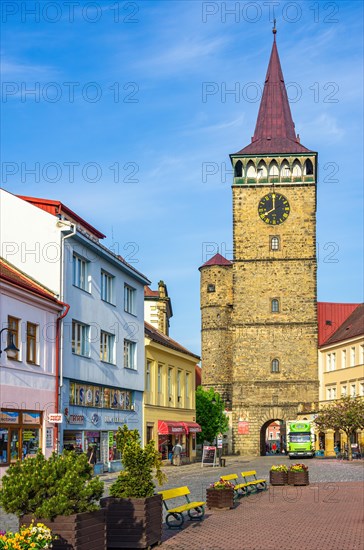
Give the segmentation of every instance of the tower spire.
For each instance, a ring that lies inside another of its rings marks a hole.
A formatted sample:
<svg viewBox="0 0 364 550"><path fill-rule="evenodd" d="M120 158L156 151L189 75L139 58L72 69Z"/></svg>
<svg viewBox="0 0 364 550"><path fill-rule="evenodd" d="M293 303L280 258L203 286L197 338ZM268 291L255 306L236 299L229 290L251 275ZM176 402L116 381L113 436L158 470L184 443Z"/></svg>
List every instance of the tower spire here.
<svg viewBox="0 0 364 550"><path fill-rule="evenodd" d="M276 38L277 31L276 26L276 19L274 19L273 36L273 44L265 80L264 87L252 143L240 151L241 154L282 153L308 152L309 150L300 144L299 139L296 135L294 123L292 117L287 93L277 47Z"/></svg>

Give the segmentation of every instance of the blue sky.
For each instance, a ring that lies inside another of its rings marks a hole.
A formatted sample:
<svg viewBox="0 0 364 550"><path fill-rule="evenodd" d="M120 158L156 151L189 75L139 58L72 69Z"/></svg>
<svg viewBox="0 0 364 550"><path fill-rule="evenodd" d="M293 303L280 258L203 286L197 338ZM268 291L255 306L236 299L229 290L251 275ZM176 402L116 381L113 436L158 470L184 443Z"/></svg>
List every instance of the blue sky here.
<svg viewBox="0 0 364 550"><path fill-rule="evenodd" d="M170 335L197 354L200 350L199 267L218 250L231 260L232 240L231 179L229 156L249 143L254 130L261 93L272 44L271 15L274 3L278 32L278 47L297 132L305 146L319 152L318 208L317 212L318 272L318 300L325 301L359 302L363 300L363 126L362 2L206 2L194 1L76 2L18 2L2 0L2 69L1 138L2 186L13 193L59 199L109 237L105 241L153 281L153 289L162 278L167 284L174 312Z"/></svg>

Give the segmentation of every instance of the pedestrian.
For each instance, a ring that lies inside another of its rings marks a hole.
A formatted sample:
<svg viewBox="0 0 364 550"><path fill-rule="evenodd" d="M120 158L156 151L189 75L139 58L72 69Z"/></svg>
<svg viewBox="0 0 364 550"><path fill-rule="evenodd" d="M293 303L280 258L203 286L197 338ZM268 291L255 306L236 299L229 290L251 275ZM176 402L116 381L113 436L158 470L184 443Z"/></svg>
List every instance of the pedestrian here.
<svg viewBox="0 0 364 550"><path fill-rule="evenodd" d="M168 445L168 458L171 464L173 464L173 446L171 442L169 442Z"/></svg>
<svg viewBox="0 0 364 550"><path fill-rule="evenodd" d="M88 457L88 463L93 466L95 465L96 461L96 451L94 446L92 445L93 446L89 446L87 455Z"/></svg>
<svg viewBox="0 0 364 550"><path fill-rule="evenodd" d="M275 442L272 444L272 452L275 453L276 453L277 450L277 446Z"/></svg>
<svg viewBox="0 0 364 550"><path fill-rule="evenodd" d="M176 440L176 442L172 450L173 452L173 464L176 466L180 466L181 464L181 457L182 447L179 442L179 440Z"/></svg>

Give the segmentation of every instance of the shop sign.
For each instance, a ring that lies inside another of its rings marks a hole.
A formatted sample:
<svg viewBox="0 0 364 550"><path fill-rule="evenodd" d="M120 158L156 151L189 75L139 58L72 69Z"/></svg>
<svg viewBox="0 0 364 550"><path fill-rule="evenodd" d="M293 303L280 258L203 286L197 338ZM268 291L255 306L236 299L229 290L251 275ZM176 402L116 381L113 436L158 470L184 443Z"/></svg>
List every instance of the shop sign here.
<svg viewBox="0 0 364 550"><path fill-rule="evenodd" d="M114 433L110 431L108 432L109 442L109 447L113 447L114 441Z"/></svg>
<svg viewBox="0 0 364 550"><path fill-rule="evenodd" d="M124 418L116 416L115 417L111 416L105 416L105 423L116 423L123 424L125 423Z"/></svg>
<svg viewBox="0 0 364 550"><path fill-rule="evenodd" d="M249 422L245 421L239 421L238 424L238 434L241 435L245 435L249 434Z"/></svg>
<svg viewBox="0 0 364 550"><path fill-rule="evenodd" d="M48 421L51 423L62 423L63 421L63 414L61 413L52 413L48 415Z"/></svg>
<svg viewBox="0 0 364 550"><path fill-rule="evenodd" d="M68 420L69 424L74 424L72 425L79 424L84 424L85 419L84 415L72 414L70 414Z"/></svg>
<svg viewBox="0 0 364 550"><path fill-rule="evenodd" d="M40 424L41 414L38 412L23 412L22 416L23 422L23 424Z"/></svg>
<svg viewBox="0 0 364 550"><path fill-rule="evenodd" d="M19 414L18 412L8 411L1 411L0 414L0 422L8 424L18 424L19 422Z"/></svg>

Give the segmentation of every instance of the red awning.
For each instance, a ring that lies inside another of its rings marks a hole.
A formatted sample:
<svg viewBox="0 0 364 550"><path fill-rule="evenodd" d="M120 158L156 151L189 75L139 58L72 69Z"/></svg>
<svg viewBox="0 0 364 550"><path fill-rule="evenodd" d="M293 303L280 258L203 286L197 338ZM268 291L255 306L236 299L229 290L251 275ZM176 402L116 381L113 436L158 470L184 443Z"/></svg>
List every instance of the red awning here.
<svg viewBox="0 0 364 550"><path fill-rule="evenodd" d="M158 434L160 435L171 434L183 434L187 433L186 430L184 423L181 422L171 421L158 420Z"/></svg>
<svg viewBox="0 0 364 550"><path fill-rule="evenodd" d="M190 421L188 422L182 422L185 427L187 435L189 433L194 433L201 432L202 430L200 425L199 424L195 422Z"/></svg>

